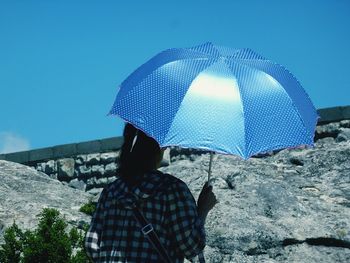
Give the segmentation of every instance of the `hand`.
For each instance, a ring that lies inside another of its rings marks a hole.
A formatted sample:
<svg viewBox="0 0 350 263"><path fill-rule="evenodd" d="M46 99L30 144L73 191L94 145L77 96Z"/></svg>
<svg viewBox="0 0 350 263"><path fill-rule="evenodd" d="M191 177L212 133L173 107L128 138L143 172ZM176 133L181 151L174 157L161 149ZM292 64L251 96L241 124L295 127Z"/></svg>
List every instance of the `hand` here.
<svg viewBox="0 0 350 263"><path fill-rule="evenodd" d="M206 218L210 210L214 207L217 202L216 196L215 195L212 191L212 186L208 184L208 182L207 181L204 185L198 198L197 204L197 208L198 214L202 219L204 222Z"/></svg>

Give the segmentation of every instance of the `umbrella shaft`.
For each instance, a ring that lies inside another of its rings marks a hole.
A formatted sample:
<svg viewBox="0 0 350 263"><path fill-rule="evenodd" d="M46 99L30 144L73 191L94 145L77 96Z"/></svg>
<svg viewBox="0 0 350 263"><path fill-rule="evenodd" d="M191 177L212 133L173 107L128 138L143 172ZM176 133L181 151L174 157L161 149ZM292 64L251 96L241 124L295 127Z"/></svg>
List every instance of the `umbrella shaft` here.
<svg viewBox="0 0 350 263"><path fill-rule="evenodd" d="M210 152L210 160L209 164L208 177L208 183L210 186L210 179L212 171L212 165L213 157L214 153L212 152Z"/></svg>

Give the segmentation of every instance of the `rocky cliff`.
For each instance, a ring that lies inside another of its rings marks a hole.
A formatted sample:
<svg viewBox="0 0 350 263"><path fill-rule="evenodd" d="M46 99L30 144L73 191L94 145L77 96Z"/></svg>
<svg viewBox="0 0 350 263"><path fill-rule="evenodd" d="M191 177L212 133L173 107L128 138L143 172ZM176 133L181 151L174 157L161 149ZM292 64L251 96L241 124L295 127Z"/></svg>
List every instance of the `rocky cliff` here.
<svg viewBox="0 0 350 263"><path fill-rule="evenodd" d="M212 181L219 202L209 215L206 223L207 241L205 256L208 262L272 262L350 262L350 120L317 127L316 140L314 148L288 149L243 161L239 157L224 155L216 155L214 159ZM78 212L78 208L89 199L89 194L59 182L40 172L22 165L0 161L0 221L3 226L8 226L13 220L29 227L35 224L35 215L43 206L59 208L73 224L78 224L80 220L89 222L89 218ZM178 177L187 183L196 198L207 177L209 154L173 149L170 153L170 165L160 169Z"/></svg>
<svg viewBox="0 0 350 263"><path fill-rule="evenodd" d="M350 143L342 143L333 147L325 149L323 144L317 145L315 149L303 150L283 151L274 156L260 159L254 159L244 162L237 158L228 156L218 156L214 163L213 180L214 191L220 202L209 215L206 226L208 241L206 256L210 258L210 262L350 262ZM182 160L163 170L176 175L188 183L196 196L205 180L208 156L204 155L194 161Z"/></svg>
<svg viewBox="0 0 350 263"><path fill-rule="evenodd" d="M315 147L311 148L288 149L260 158L252 158L244 162L238 157L221 155L215 156L213 168L212 183L219 202L209 215L206 223L207 243L205 254L209 262L325 262L350 262L350 138L349 134L350 121L339 123L328 124L317 128ZM177 176L187 183L192 191L197 196L206 179L209 159L207 154L199 156L193 155L184 156L179 153L172 164L162 170Z"/></svg>

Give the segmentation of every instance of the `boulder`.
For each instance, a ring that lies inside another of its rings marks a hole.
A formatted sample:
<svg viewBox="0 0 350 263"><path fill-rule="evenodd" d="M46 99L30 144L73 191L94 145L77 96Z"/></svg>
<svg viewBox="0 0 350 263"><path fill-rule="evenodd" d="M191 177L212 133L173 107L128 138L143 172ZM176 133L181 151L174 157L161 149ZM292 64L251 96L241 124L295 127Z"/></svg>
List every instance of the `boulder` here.
<svg viewBox="0 0 350 263"><path fill-rule="evenodd" d="M73 158L65 158L57 161L57 168L58 172L57 176L58 180L68 182L72 180L76 177L74 171L75 166L75 162Z"/></svg>
<svg viewBox="0 0 350 263"><path fill-rule="evenodd" d="M86 181L87 179L91 178L91 167L87 167L86 165L82 165L77 167L77 171L74 173L78 174L79 179L82 180Z"/></svg>
<svg viewBox="0 0 350 263"><path fill-rule="evenodd" d="M179 160L188 159L188 158L192 161L194 161L197 156L208 153L208 151L199 150L195 149L191 149L176 147L170 147L168 151L165 156L166 156L166 158L172 162L178 161Z"/></svg>
<svg viewBox="0 0 350 263"><path fill-rule="evenodd" d="M92 188L86 192L88 192L88 193L92 195L92 200L96 203L97 203L100 196L104 188Z"/></svg>
<svg viewBox="0 0 350 263"><path fill-rule="evenodd" d="M93 177L89 178L86 182L86 191L88 191L94 188L97 188L97 180L99 180L95 177Z"/></svg>
<svg viewBox="0 0 350 263"><path fill-rule="evenodd" d="M82 181L78 179L74 179L72 180L67 184L71 187L75 189L82 190L80 191L85 191L86 189L86 184Z"/></svg>
<svg viewBox="0 0 350 263"><path fill-rule="evenodd" d="M103 166L104 165L95 165L91 167L91 176L94 177L100 178L104 176L105 172L105 170Z"/></svg>
<svg viewBox="0 0 350 263"><path fill-rule="evenodd" d="M327 137L329 137L336 138L339 133L340 123L338 122L334 122L336 123L331 123L323 125L317 126L315 134L315 140L321 139Z"/></svg>
<svg viewBox="0 0 350 263"><path fill-rule="evenodd" d="M88 154L86 157L86 164L89 165L96 165L100 164L100 155L99 153L95 153L93 154Z"/></svg>
<svg viewBox="0 0 350 263"><path fill-rule="evenodd" d="M51 175L49 174L53 174L57 172L57 166L55 161L53 160L49 160L49 161L43 164L43 168L42 171L46 174Z"/></svg>
<svg viewBox="0 0 350 263"><path fill-rule="evenodd" d="M43 208L55 208L62 214L71 225L78 226L83 221L90 224L90 217L78 211L82 205L88 203L90 196L91 195L82 191L65 186L60 182L51 178L45 174L37 171L33 168L19 164L0 160L0 225L2 225L2 231L0 231L0 243L3 242L3 232L4 228L11 226L14 221L23 229L32 229L36 227L38 222L36 216L41 212Z"/></svg>
<svg viewBox="0 0 350 263"><path fill-rule="evenodd" d="M116 175L117 166L116 163L112 162L114 163L110 163L105 166L105 176L107 177L111 177Z"/></svg>
<svg viewBox="0 0 350 263"><path fill-rule="evenodd" d="M324 137L323 142L317 142L315 147L283 150L273 155L259 158L252 158L245 161L238 157L226 155L215 155L213 164L212 185L219 202L209 214L206 222L207 244L204 253L208 262L306 262L314 263L319 262L350 262L350 144L348 140L337 143L333 138ZM180 160L172 162L170 166L161 168L162 170L180 178L188 184L196 199L207 177L209 154L184 157Z"/></svg>
<svg viewBox="0 0 350 263"><path fill-rule="evenodd" d="M335 142L339 142L348 141L350 140L350 128L340 128L340 132L337 136L335 140L337 141Z"/></svg>
<svg viewBox="0 0 350 263"><path fill-rule="evenodd" d="M339 127L346 128L350 128L350 120L344 120L340 121L339 125L341 126Z"/></svg>
<svg viewBox="0 0 350 263"><path fill-rule="evenodd" d="M163 156L163 158L161 162L160 167L165 167L170 165L171 159L170 155L171 149L172 148L169 148L165 149Z"/></svg>
<svg viewBox="0 0 350 263"><path fill-rule="evenodd" d="M76 165L84 165L86 163L87 159L87 155L77 155L75 159Z"/></svg>
<svg viewBox="0 0 350 263"><path fill-rule="evenodd" d="M116 152L108 152L106 153L102 153L100 156L101 163L104 164L116 163L118 157L118 153Z"/></svg>

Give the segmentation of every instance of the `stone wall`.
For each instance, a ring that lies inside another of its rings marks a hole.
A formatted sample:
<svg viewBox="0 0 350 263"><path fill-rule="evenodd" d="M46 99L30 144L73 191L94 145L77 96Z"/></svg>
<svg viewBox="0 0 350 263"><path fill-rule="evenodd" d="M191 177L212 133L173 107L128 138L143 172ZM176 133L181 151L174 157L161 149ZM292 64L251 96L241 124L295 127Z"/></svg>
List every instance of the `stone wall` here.
<svg viewBox="0 0 350 263"><path fill-rule="evenodd" d="M56 160L40 161L29 165L39 171L43 172L51 177L60 181L74 188L85 191L95 192L107 184L115 179L117 164L118 152L108 152L104 153L83 154L67 158L61 158Z"/></svg>
<svg viewBox="0 0 350 263"><path fill-rule="evenodd" d="M27 163L27 165L34 168L38 171L45 173L51 178L56 179L73 188L88 192L94 194L98 194L102 189L105 186L116 179L117 166L119 155L119 150L107 152L99 153L81 154L74 156L53 160L49 160ZM163 161L161 163L161 168L170 164L170 149L165 152ZM175 156L179 156L179 152L174 148L172 151Z"/></svg>

